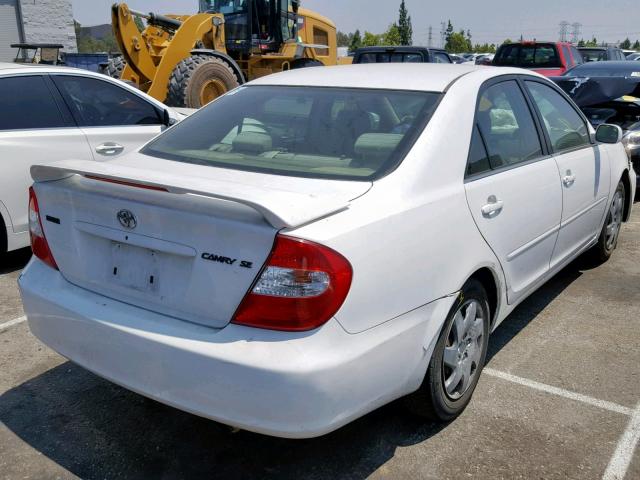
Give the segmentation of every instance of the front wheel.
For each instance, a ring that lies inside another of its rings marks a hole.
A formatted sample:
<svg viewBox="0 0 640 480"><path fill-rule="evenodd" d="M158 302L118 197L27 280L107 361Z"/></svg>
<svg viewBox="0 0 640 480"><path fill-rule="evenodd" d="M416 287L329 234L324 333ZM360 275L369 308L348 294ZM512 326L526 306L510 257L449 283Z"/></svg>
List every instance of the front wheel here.
<svg viewBox="0 0 640 480"><path fill-rule="evenodd" d="M180 61L172 73L169 83L167 102L170 106L193 108L199 108L239 86L240 82L227 62L219 58L207 55L197 54Z"/></svg>
<svg viewBox="0 0 640 480"><path fill-rule="evenodd" d="M480 282L473 279L468 281L462 289L446 320L431 358L425 378L419 390L407 397L408 404L411 410L420 415L439 421L450 421L462 413L468 404L474 391L485 362L489 336L490 312L486 291Z"/></svg>
<svg viewBox="0 0 640 480"><path fill-rule="evenodd" d="M624 213L624 208L626 197L626 190L622 181L620 181L615 192L602 230L597 243L594 248L594 253L600 262L606 262L611 256L617 245L618 240L622 224Z"/></svg>

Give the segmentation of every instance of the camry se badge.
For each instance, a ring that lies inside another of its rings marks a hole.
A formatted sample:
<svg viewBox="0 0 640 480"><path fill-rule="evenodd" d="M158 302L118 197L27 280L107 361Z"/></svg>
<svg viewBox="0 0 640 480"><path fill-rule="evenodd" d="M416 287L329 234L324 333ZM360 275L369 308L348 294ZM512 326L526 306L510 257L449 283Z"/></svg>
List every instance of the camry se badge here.
<svg viewBox="0 0 640 480"><path fill-rule="evenodd" d="M119 221L122 226L128 229L132 229L136 228L137 224L137 220L134 214L130 210L123 209L118 212L117 217Z"/></svg>

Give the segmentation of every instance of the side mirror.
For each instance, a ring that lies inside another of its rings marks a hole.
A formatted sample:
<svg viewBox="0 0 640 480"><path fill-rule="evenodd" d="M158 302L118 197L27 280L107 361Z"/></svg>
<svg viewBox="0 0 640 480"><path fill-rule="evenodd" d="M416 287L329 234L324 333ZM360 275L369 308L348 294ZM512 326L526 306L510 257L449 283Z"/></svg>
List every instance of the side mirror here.
<svg viewBox="0 0 640 480"><path fill-rule="evenodd" d="M163 111L163 120L162 122L164 126L169 127L176 124L177 120L171 116L169 110L165 109Z"/></svg>
<svg viewBox="0 0 640 480"><path fill-rule="evenodd" d="M610 124L601 124L596 131L596 141L602 143L610 144L614 144L618 143L622 141L623 133L622 129L619 126Z"/></svg>

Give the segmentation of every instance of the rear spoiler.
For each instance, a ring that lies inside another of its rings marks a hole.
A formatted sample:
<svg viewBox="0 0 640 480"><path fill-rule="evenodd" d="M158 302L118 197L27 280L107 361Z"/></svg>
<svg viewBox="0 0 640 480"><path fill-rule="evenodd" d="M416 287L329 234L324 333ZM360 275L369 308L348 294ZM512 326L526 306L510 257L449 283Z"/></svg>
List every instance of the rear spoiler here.
<svg viewBox="0 0 640 480"><path fill-rule="evenodd" d="M96 180L101 180L119 184L164 191L173 194L188 194L235 202L249 207L260 213L269 224L278 229L297 227L348 208L350 202L338 199L322 198L309 194L282 190L266 187L214 180L184 175L179 176L106 162L102 163L90 161L68 160L47 165L35 165L31 167L31 176L35 182L45 182L61 180L77 175Z"/></svg>

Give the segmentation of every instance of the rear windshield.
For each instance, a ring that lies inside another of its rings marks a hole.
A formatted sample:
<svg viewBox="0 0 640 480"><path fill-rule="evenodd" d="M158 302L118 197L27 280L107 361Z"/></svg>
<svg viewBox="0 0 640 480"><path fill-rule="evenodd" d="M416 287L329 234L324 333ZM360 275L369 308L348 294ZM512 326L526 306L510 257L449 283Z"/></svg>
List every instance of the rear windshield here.
<svg viewBox="0 0 640 480"><path fill-rule="evenodd" d="M607 51L598 49L580 49L581 54L585 62L602 61L607 60Z"/></svg>
<svg viewBox="0 0 640 480"><path fill-rule="evenodd" d="M362 180L376 179L391 171L400 163L428 122L441 97L441 93L402 91L306 87L267 86L246 86L234 90L173 127L143 149L143 154L187 163L292 176Z"/></svg>
<svg viewBox="0 0 640 480"><path fill-rule="evenodd" d="M555 45L550 43L539 43L535 44L510 44L502 46L499 51L494 60L494 65L505 66L511 66L527 68L558 68L562 66L557 50Z"/></svg>

